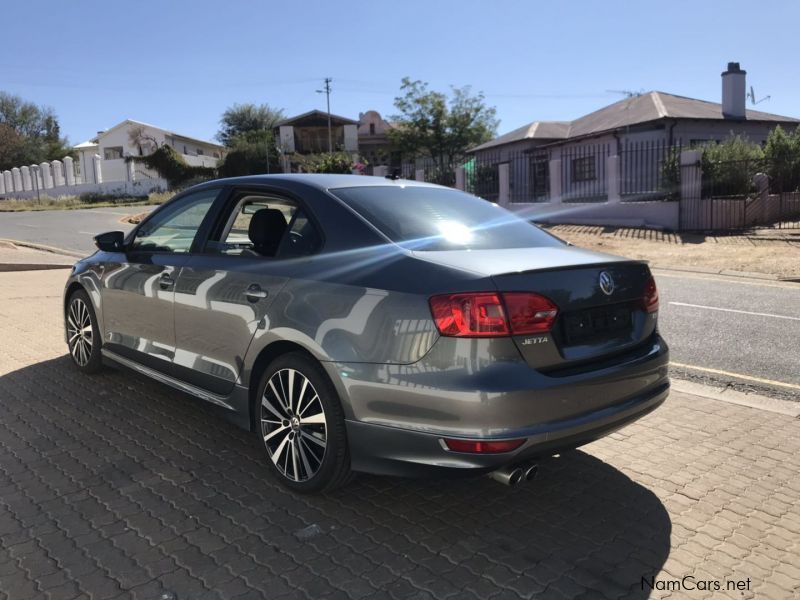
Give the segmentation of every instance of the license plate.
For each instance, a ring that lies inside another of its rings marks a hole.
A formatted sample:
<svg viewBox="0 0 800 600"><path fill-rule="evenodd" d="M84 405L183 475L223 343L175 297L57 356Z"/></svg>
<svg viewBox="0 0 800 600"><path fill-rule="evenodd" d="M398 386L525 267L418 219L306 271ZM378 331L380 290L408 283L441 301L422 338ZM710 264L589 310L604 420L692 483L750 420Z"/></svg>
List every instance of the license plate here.
<svg viewBox="0 0 800 600"><path fill-rule="evenodd" d="M568 343L583 342L600 338L605 339L617 337L630 331L631 321L631 309L627 307L601 307L563 315L563 322L565 337Z"/></svg>

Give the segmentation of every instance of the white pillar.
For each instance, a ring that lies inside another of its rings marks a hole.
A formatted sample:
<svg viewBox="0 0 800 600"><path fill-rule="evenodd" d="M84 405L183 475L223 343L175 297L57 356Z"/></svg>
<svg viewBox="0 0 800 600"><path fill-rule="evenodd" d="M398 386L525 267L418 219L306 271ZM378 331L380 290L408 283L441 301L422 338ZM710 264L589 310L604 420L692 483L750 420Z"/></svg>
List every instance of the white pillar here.
<svg viewBox="0 0 800 600"><path fill-rule="evenodd" d="M7 193L13 191L14 191L14 181L12 176L12 172L9 170L5 170L3 173L3 177L5 185L5 189Z"/></svg>
<svg viewBox="0 0 800 600"><path fill-rule="evenodd" d="M31 191L33 188L32 180L29 166L24 166L20 168L22 180L22 190L27 191Z"/></svg>
<svg viewBox="0 0 800 600"><path fill-rule="evenodd" d="M53 187L59 187L64 186L64 173L62 161L56 160L51 162L53 181Z"/></svg>
<svg viewBox="0 0 800 600"><path fill-rule="evenodd" d="M39 166L40 167L42 182L42 187L45 189L53 189L53 175L50 163L46 162L42 162Z"/></svg>
<svg viewBox="0 0 800 600"><path fill-rule="evenodd" d="M561 159L554 159L549 161L548 167L550 203L558 204L562 203L562 191L561 168L562 163Z"/></svg>
<svg viewBox="0 0 800 600"><path fill-rule="evenodd" d="M6 191L5 178L1 176L0 177L0 195L4 195Z"/></svg>
<svg viewBox="0 0 800 600"><path fill-rule="evenodd" d="M358 152L358 148L357 125L353 124L354 125L344 125L343 129L344 139L344 150L348 152Z"/></svg>
<svg viewBox="0 0 800 600"><path fill-rule="evenodd" d="M75 173L73 161L73 157L68 156L63 159L64 166L64 170L65 184L68 186L75 186Z"/></svg>
<svg viewBox="0 0 800 600"><path fill-rule="evenodd" d="M424 169L416 169L415 174L415 180L424 182L425 180L425 174Z"/></svg>
<svg viewBox="0 0 800 600"><path fill-rule="evenodd" d="M498 181L499 185L498 204L504 207L508 205L510 197L510 167L509 163L502 163L498 165Z"/></svg>
<svg viewBox="0 0 800 600"><path fill-rule="evenodd" d="M99 154L95 154L93 157L94 175L94 179L95 183L102 183L103 181L102 175L101 158Z"/></svg>
<svg viewBox="0 0 800 600"><path fill-rule="evenodd" d="M620 167L620 157L616 155L606 157L607 198L608 203L621 203Z"/></svg>
<svg viewBox="0 0 800 600"><path fill-rule="evenodd" d="M126 164L127 176L127 180L131 182L135 181L135 164L133 160L129 160Z"/></svg>
<svg viewBox="0 0 800 600"><path fill-rule="evenodd" d="M681 151L680 161L681 169L680 177L681 199L701 199L701 189L702 171L700 159L701 159L701 152L694 150Z"/></svg>
<svg viewBox="0 0 800 600"><path fill-rule="evenodd" d="M13 181L13 187L15 191L21 191L24 189L22 179L21 171L17 166L11 169Z"/></svg>
<svg viewBox="0 0 800 600"><path fill-rule="evenodd" d="M455 188L464 191L465 189L465 171L464 167L455 167Z"/></svg>
<svg viewBox="0 0 800 600"><path fill-rule="evenodd" d="M94 173L93 164L90 155L86 152L81 152L79 156L81 177L83 183L93 183L95 182L93 174Z"/></svg>

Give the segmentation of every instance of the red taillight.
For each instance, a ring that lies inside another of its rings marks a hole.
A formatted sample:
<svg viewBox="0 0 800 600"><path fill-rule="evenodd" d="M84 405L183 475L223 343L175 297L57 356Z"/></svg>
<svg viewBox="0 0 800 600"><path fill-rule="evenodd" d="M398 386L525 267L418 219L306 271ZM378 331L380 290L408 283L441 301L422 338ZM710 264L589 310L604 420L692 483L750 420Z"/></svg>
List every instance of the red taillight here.
<svg viewBox="0 0 800 600"><path fill-rule="evenodd" d="M443 441L449 450L457 452L474 453L483 453L485 454L510 452L520 447L525 441L524 439L491 441L479 440L450 439L445 438Z"/></svg>
<svg viewBox="0 0 800 600"><path fill-rule="evenodd" d="M645 287L645 291L643 299L643 306L646 311L650 313L658 311L659 307L659 298L656 284L654 278L651 276Z"/></svg>
<svg viewBox="0 0 800 600"><path fill-rule="evenodd" d="M518 293L504 293L503 298L507 307L511 331L513 335L529 334L546 332L550 330L556 318L558 311L557 307L547 298L537 294L529 293Z"/></svg>
<svg viewBox="0 0 800 600"><path fill-rule="evenodd" d="M494 293L462 293L431 297L430 302L433 317L437 327L442 335L456 337L491 337L508 335L508 328L504 310L498 295Z"/></svg>
<svg viewBox="0 0 800 600"><path fill-rule="evenodd" d="M552 326L559 309L548 299L535 293L515 292L498 294L490 292L463 293L434 296L429 300L434 320L439 331L443 336L458 337L493 337L548 332Z"/></svg>

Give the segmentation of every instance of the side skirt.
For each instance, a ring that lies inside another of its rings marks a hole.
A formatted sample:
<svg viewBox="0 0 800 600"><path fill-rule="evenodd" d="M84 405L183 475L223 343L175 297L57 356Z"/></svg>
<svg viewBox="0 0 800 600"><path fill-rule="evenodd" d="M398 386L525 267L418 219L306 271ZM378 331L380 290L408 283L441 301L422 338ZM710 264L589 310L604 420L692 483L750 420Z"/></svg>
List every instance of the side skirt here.
<svg viewBox="0 0 800 600"><path fill-rule="evenodd" d="M126 368L166 385L208 402L225 410L220 413L227 420L244 429L251 430L250 416L249 394L247 389L237 385L230 396L221 396L172 377L161 372L147 367L104 348L101 349L103 361Z"/></svg>

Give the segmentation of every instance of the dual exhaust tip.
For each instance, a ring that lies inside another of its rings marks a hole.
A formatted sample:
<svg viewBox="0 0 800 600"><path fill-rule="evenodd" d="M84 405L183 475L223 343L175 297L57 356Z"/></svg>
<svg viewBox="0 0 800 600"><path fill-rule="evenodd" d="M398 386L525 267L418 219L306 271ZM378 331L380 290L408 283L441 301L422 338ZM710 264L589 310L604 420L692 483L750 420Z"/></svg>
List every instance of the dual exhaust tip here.
<svg viewBox="0 0 800 600"><path fill-rule="evenodd" d="M529 482L535 479L538 473L538 464L531 464L513 465L501 468L490 473L489 476L496 481L512 487L525 482Z"/></svg>

